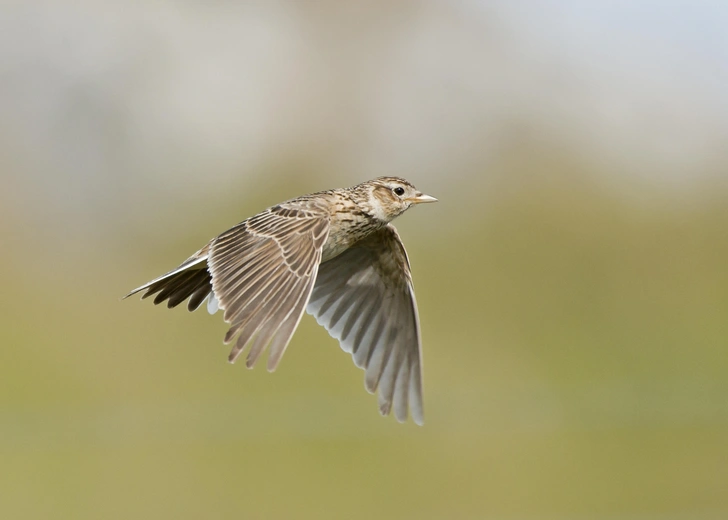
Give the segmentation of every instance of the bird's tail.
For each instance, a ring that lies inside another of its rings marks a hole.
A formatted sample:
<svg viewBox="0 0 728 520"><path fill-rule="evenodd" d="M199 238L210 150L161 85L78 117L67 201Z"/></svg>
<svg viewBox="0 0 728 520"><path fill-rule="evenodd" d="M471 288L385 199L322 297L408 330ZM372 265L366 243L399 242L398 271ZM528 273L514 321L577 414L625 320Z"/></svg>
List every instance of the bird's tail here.
<svg viewBox="0 0 728 520"><path fill-rule="evenodd" d="M146 291L142 296L142 300L155 294L154 305L159 304L167 300L167 308L173 308L189 298L188 311L195 311L209 295L208 311L212 314L218 310L218 304L212 289L211 276L207 268L206 256L202 258L191 258L177 268L131 291L124 299L142 291Z"/></svg>

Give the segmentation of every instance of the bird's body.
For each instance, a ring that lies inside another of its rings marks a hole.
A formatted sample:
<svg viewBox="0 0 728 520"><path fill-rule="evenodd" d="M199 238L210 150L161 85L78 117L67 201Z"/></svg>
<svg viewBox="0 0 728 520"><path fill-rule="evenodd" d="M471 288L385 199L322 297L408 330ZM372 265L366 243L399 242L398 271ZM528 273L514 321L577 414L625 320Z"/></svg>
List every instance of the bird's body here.
<svg viewBox="0 0 728 520"><path fill-rule="evenodd" d="M154 304L166 301L170 308L188 299L188 310L196 310L206 299L209 313L224 309L224 318L231 326L225 337L226 344L236 340L228 360L232 362L249 346L246 364L251 368L265 348L269 346L268 369L275 369L305 309L317 319L366 372L365 384L370 393L379 389L380 412L388 414L393 404L397 420L405 421L408 407L413 418L419 425L423 422L420 339L418 319L408 259L398 234L390 222L412 205L437 200L419 192L406 180L393 177L383 177L348 188L325 191L285 201L249 218L215 238L175 269L132 291L128 296L146 289L143 298L155 294Z"/></svg>

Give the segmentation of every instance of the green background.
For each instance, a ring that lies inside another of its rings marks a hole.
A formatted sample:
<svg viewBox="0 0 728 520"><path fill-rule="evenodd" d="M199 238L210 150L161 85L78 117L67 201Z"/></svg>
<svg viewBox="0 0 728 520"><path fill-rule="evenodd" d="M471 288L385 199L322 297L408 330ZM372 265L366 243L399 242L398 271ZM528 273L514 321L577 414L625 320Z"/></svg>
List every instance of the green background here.
<svg viewBox="0 0 728 520"><path fill-rule="evenodd" d="M374 398L364 391L361 372L309 315L304 318L277 373L227 364L221 316L167 309L118 297L137 284L177 264L207 239L199 229L223 230L241 205L249 214L296 192L280 188L242 200L199 202L222 208L202 224L167 207L147 215L154 230L131 229L126 236L69 245L65 255L49 254L42 235L4 226L13 251L25 254L5 256L0 359L2 366L2 501L10 514L36 518L225 517L386 517L615 518L627 512L662 513L724 510L728 505L724 486L728 478L728 329L727 212L721 196L693 194L684 206L631 204L583 180L585 176L531 175L524 166L510 170L503 162L497 200L486 206L475 203L476 195L446 188L439 204L414 209L397 221L412 262L424 337L426 422L424 428L379 417ZM192 227L183 243L165 242L163 228L172 224Z"/></svg>
<svg viewBox="0 0 728 520"><path fill-rule="evenodd" d="M585 129L559 118L568 100L544 96L545 112L531 114L515 93L538 91L539 83L514 75L510 108L498 117L485 112L468 128L467 139L440 149L414 139L402 153L427 163L428 168L395 168L402 155L378 155L379 170L357 160L366 132L353 121L353 138L330 143L313 108L296 117L305 136L293 144L282 139L251 168L205 140L215 125L183 128L199 132L201 158L188 162L196 143L184 141L161 159L130 159L136 145L149 153L181 128L150 137L142 126L116 124L116 119L150 110L151 103L102 112L90 76L47 140L32 141L15 126L0 126L0 245L0 517L44 519L219 518L423 518L696 520L728 518L728 156L723 147L691 148L677 138L663 149L653 146L651 131L622 136ZM412 209L395 222L410 255L421 321L424 353L425 427L378 416L376 398L364 392L363 373L314 320L305 315L276 373L228 364L221 315L165 309L137 299L120 300L129 290L174 267L218 233L273 204L304 193L350 185L381 174L400 174L441 202ZM493 29L483 63L498 70L496 55L512 56L509 35ZM104 153L105 166L82 181L69 174L95 153ZM663 99L652 109L654 134L675 123ZM696 118L691 128L725 143L723 129ZM452 98L475 110L492 94L453 93ZM577 74L550 72L578 91L582 64L565 59ZM448 58L421 82L450 81ZM208 54L178 60L205 75ZM66 136L81 128L91 137L66 151ZM419 10L411 7L381 15L393 24ZM707 79L714 70L706 66L704 77L676 64L677 77ZM330 68L365 57L347 50ZM97 128L83 118L99 113L109 125ZM350 92L363 75L352 83L333 83L332 91ZM588 102L612 115L609 103L597 96ZM367 113L374 120L397 120L393 112ZM700 98L687 88L675 105ZM616 79L624 91L638 87L628 77ZM61 162L47 150L55 143L62 144ZM339 27L339 16L319 23ZM438 134L445 141L451 130L445 125ZM341 118L367 111L356 106ZM586 144L600 141L611 153ZM423 121L437 130L440 119ZM205 23L194 17L189 30ZM169 93L185 87L170 82ZM333 31L333 42L348 36ZM159 87L152 80L139 90ZM224 179L209 172L230 172Z"/></svg>

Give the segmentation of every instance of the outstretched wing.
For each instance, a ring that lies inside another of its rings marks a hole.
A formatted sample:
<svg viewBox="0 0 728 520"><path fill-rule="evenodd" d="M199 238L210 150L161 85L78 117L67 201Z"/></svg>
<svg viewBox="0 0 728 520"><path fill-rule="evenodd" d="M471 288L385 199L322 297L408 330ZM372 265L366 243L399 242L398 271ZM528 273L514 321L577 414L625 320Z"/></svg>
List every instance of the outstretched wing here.
<svg viewBox="0 0 728 520"><path fill-rule="evenodd" d="M370 235L339 255L319 266L317 280L306 310L339 341L343 350L352 354L355 365L366 370L365 386L372 394L379 388L379 407L382 414L389 414L393 404L395 417L401 422L406 421L408 406L413 420L418 424L423 424L423 415L420 336L418 316L407 253L393 225L389 225Z"/></svg>
<svg viewBox="0 0 728 520"><path fill-rule="evenodd" d="M268 370L274 370L299 322L308 301L315 282L324 244L329 233L329 220L327 211L311 205L303 207L286 202L251 218L222 234L212 242L207 262L212 279L212 288L220 309L224 309L224 318L231 326L225 337L225 344L237 338L228 359L233 362L246 346L250 344L245 366L252 367L266 346L270 343Z"/></svg>

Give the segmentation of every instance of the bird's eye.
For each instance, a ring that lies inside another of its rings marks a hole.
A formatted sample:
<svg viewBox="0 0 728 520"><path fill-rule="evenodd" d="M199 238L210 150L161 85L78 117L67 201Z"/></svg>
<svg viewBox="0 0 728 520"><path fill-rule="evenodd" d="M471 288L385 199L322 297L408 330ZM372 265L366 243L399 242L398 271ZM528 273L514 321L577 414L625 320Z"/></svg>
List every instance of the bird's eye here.
<svg viewBox="0 0 728 520"><path fill-rule="evenodd" d="M393 190L396 195L400 196L404 195L405 191L404 188L400 187L397 187L393 189Z"/></svg>

